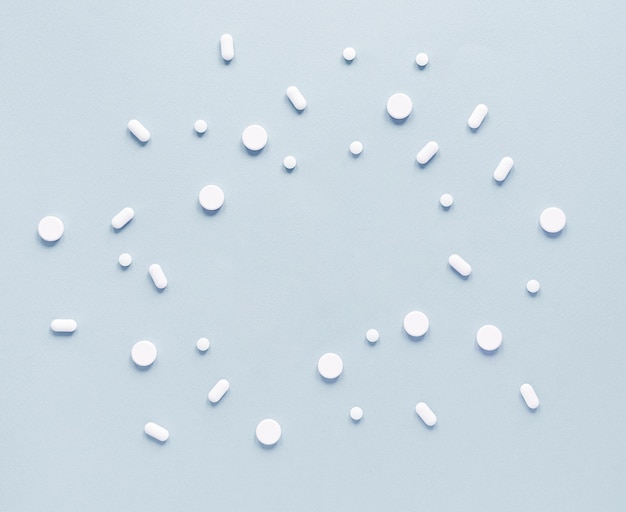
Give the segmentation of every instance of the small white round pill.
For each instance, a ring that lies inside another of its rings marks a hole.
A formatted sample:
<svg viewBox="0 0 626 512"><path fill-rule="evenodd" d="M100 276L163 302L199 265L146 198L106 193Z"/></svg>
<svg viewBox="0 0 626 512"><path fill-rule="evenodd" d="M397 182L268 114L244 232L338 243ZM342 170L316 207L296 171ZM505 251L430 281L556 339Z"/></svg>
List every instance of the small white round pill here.
<svg viewBox="0 0 626 512"><path fill-rule="evenodd" d="M501 331L495 325L483 325L477 332L476 337L476 341L480 348L486 351L494 351L500 347L503 337Z"/></svg>
<svg viewBox="0 0 626 512"><path fill-rule="evenodd" d="M412 102L410 98L406 94L400 93L396 93L389 98L387 102L387 111L389 115L393 118L397 120L402 120L408 117L412 110Z"/></svg>
<svg viewBox="0 0 626 512"><path fill-rule="evenodd" d="M320 357L318 364L318 370L321 376L326 379L331 380L338 378L341 374L343 370L343 363L341 357L334 353L327 353Z"/></svg>
<svg viewBox="0 0 626 512"><path fill-rule="evenodd" d="M350 409L350 418L355 422L359 422L363 417L363 411L361 407L355 406Z"/></svg>
<svg viewBox="0 0 626 512"><path fill-rule="evenodd" d="M443 208L447 208L451 207L454 202L454 199L452 195L448 193L445 193L441 195L439 200L440 204Z"/></svg>
<svg viewBox="0 0 626 512"><path fill-rule="evenodd" d="M352 155L357 156L363 151L363 144L359 141L354 141L350 144L349 149L352 154Z"/></svg>
<svg viewBox="0 0 626 512"><path fill-rule="evenodd" d="M206 352L210 347L210 342L207 338L203 337L202 337L197 340L196 345L197 350L201 352Z"/></svg>
<svg viewBox="0 0 626 512"><path fill-rule="evenodd" d="M268 140L268 136L266 130L262 126L258 125L250 125L244 129L242 135L242 139L244 146L248 149L252 151L259 151L264 148Z"/></svg>
<svg viewBox="0 0 626 512"><path fill-rule="evenodd" d="M429 60L428 54L421 52L419 53L418 53L415 60L416 64L420 67L424 67L428 64Z"/></svg>
<svg viewBox="0 0 626 512"><path fill-rule="evenodd" d="M131 351L131 356L134 363L139 366L144 367L149 366L155 362L157 355L157 350L155 345L151 342L146 340L142 340L134 344Z"/></svg>
<svg viewBox="0 0 626 512"><path fill-rule="evenodd" d="M256 436L258 441L265 446L273 446L280 440L282 432L280 424L275 419L264 419L256 426Z"/></svg>
<svg viewBox="0 0 626 512"><path fill-rule="evenodd" d="M39 221L38 228L38 235L44 240L50 242L56 242L64 235L64 224L58 217L52 216L46 216Z"/></svg>
<svg viewBox="0 0 626 512"><path fill-rule="evenodd" d="M530 279L526 284L526 288L529 293L534 295L534 294L538 293L540 289L540 282L534 279Z"/></svg>
<svg viewBox="0 0 626 512"><path fill-rule="evenodd" d="M204 134L207 130L208 129L208 125L206 121L199 119L201 120L196 120L194 124L194 129L196 133L200 135Z"/></svg>
<svg viewBox="0 0 626 512"><path fill-rule="evenodd" d="M131 265L132 261L132 257L130 254L126 253L121 253L118 259L118 262L121 267L126 268Z"/></svg>
<svg viewBox="0 0 626 512"><path fill-rule="evenodd" d="M563 230L566 224L566 215L562 210L556 207L550 207L543 211L540 216L540 224L543 230L552 234L558 233Z"/></svg>
<svg viewBox="0 0 626 512"><path fill-rule="evenodd" d="M199 201L201 205L205 210L212 211L219 210L217 209L221 208L224 202L224 194L223 190L219 187L215 185L207 185L200 190L199 197Z"/></svg>
<svg viewBox="0 0 626 512"><path fill-rule="evenodd" d="M406 332L409 336L418 338L425 335L429 328L429 319L423 312L419 311L412 311L405 316L403 324L404 328Z"/></svg>
<svg viewBox="0 0 626 512"><path fill-rule="evenodd" d="M283 163L284 167L288 170L292 170L296 167L297 163L297 161L295 157L291 155L289 155L284 158Z"/></svg>
<svg viewBox="0 0 626 512"><path fill-rule="evenodd" d="M353 61L356 57L356 50L352 47L347 47L343 50L342 54L344 59L348 62L349 62Z"/></svg>
<svg viewBox="0 0 626 512"><path fill-rule="evenodd" d="M375 329L371 329L367 330L366 335L366 340L370 343L376 343L379 339L379 332Z"/></svg>

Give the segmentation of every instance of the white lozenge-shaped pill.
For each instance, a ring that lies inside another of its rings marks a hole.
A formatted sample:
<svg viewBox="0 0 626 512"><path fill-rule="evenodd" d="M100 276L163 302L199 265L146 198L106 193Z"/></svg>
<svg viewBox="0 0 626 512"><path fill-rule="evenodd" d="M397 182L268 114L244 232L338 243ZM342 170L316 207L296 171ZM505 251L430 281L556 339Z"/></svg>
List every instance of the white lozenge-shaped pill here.
<svg viewBox="0 0 626 512"><path fill-rule="evenodd" d="M534 410L538 408L540 403L537 394L531 384L525 383L520 388L520 392L526 404L529 409Z"/></svg>
<svg viewBox="0 0 626 512"><path fill-rule="evenodd" d="M113 229L120 230L134 218L134 210L130 207L125 207L118 213L113 217L111 222Z"/></svg>
<svg viewBox="0 0 626 512"><path fill-rule="evenodd" d="M208 129L208 125L206 121L204 120L199 119L194 122L194 129L198 135L203 135Z"/></svg>
<svg viewBox="0 0 626 512"><path fill-rule="evenodd" d="M343 50L342 54L343 58L348 62L352 62L356 57L356 50L352 47L347 47Z"/></svg>
<svg viewBox="0 0 626 512"><path fill-rule="evenodd" d="M484 325L477 331L476 338L477 343L482 350L489 352L497 350L501 345L503 337L500 329L493 325Z"/></svg>
<svg viewBox="0 0 626 512"><path fill-rule="evenodd" d="M481 125L488 113L488 107L484 104L478 104L474 109L469 117L467 122L469 127L474 130L477 130Z"/></svg>
<svg viewBox="0 0 626 512"><path fill-rule="evenodd" d="M430 141L419 151L416 157L417 162L421 165L426 165L435 155L439 149L438 143L434 141Z"/></svg>
<svg viewBox="0 0 626 512"><path fill-rule="evenodd" d="M72 319L54 319L51 323L50 328L53 332L60 333L72 333L76 331L77 327L77 322Z"/></svg>
<svg viewBox="0 0 626 512"><path fill-rule="evenodd" d="M151 137L151 135L147 128L141 123L137 120L133 119L128 122L128 129L140 142L145 143L149 141Z"/></svg>
<svg viewBox="0 0 626 512"><path fill-rule="evenodd" d="M244 145L248 150L253 151L259 151L263 149L266 145L268 140L268 136L266 130L262 126L258 125L250 125L243 130L242 137L242 141Z"/></svg>
<svg viewBox="0 0 626 512"><path fill-rule="evenodd" d="M220 401L229 389L230 385L228 380L224 379L220 379L213 387L208 394L208 400L214 404Z"/></svg>
<svg viewBox="0 0 626 512"><path fill-rule="evenodd" d="M378 342L380 336L378 330L372 328L372 329L367 330L366 335L366 339L369 343L373 344L377 342Z"/></svg>
<svg viewBox="0 0 626 512"><path fill-rule="evenodd" d="M328 380L333 380L338 378L341 374L343 370L343 362L340 356L334 353L327 353L319 358L317 367L319 372L322 377Z"/></svg>
<svg viewBox="0 0 626 512"><path fill-rule="evenodd" d="M169 437L169 431L163 427L152 422L148 422L144 427L144 432L149 436L161 442L167 441Z"/></svg>
<svg viewBox="0 0 626 512"><path fill-rule="evenodd" d="M388 99L386 108L388 113L393 119L400 120L406 119L410 114L412 110L412 102L410 98L406 94L402 93L396 93Z"/></svg>
<svg viewBox="0 0 626 512"><path fill-rule="evenodd" d="M540 289L540 282L534 279L530 279L526 284L526 288L528 292L529 293L534 295L534 294L538 293Z"/></svg>
<svg viewBox="0 0 626 512"><path fill-rule="evenodd" d="M289 155L284 158L283 163L284 167L288 170L292 170L296 167L297 163L297 161L295 157L291 155Z"/></svg>
<svg viewBox="0 0 626 512"><path fill-rule="evenodd" d="M425 67L428 63L429 62L429 58L427 54L422 52L421 52L417 54L415 61L417 65L421 68Z"/></svg>
<svg viewBox="0 0 626 512"><path fill-rule="evenodd" d="M282 431L280 424L275 419L264 419L256 426L256 436L258 441L265 446L273 446L281 439Z"/></svg>
<svg viewBox="0 0 626 512"><path fill-rule="evenodd" d="M360 155L363 150L363 144L359 141L354 141L350 144L349 149L353 156L357 156Z"/></svg>
<svg viewBox="0 0 626 512"><path fill-rule="evenodd" d="M513 167L514 163L513 159L507 156L502 159L494 171L493 176L494 180L498 182L502 182L506 179Z"/></svg>
<svg viewBox="0 0 626 512"><path fill-rule="evenodd" d="M219 187L215 185L207 185L200 190L199 197L199 201L201 205L205 210L210 211L215 211L221 208L224 202L225 196L223 190Z"/></svg>
<svg viewBox="0 0 626 512"><path fill-rule="evenodd" d="M363 411L361 407L355 406L350 409L350 418L355 422L359 422L363 417Z"/></svg>
<svg viewBox="0 0 626 512"><path fill-rule="evenodd" d="M58 217L52 216L46 216L39 221L38 228L38 234L44 241L51 242L56 242L64 235L64 224Z"/></svg>
<svg viewBox="0 0 626 512"><path fill-rule="evenodd" d="M151 277L156 288L162 290L167 286L168 282L163 270L159 264L153 264L149 266L149 273Z"/></svg>
<svg viewBox="0 0 626 512"><path fill-rule="evenodd" d="M227 62L231 61L234 57L234 43L232 35L228 34L223 34L220 38L220 48L222 59Z"/></svg>
<svg viewBox="0 0 626 512"><path fill-rule="evenodd" d="M465 261L462 257L457 254L454 254L450 256L448 261L450 266L462 276L467 278L471 274L472 270L470 264Z"/></svg>
<svg viewBox="0 0 626 512"><path fill-rule="evenodd" d="M203 337L197 340L196 345L197 350L201 352L206 352L210 347L210 342L207 338Z"/></svg>
<svg viewBox="0 0 626 512"><path fill-rule="evenodd" d="M540 224L543 230L551 234L556 234L563 230L566 224L566 217L564 212L560 209L556 207L550 207L543 211L540 216Z"/></svg>
<svg viewBox="0 0 626 512"><path fill-rule="evenodd" d="M130 254L126 253L121 253L118 259L118 262L121 267L126 268L131 265L132 261L132 257Z"/></svg>
<svg viewBox="0 0 626 512"><path fill-rule="evenodd" d="M454 202L454 199L452 195L447 193L443 193L440 197L439 201L441 206L446 209L450 208Z"/></svg>
<svg viewBox="0 0 626 512"><path fill-rule="evenodd" d="M301 111L305 109L307 105L306 100L299 89L295 86L289 86L286 91L287 96L296 110Z"/></svg>
<svg viewBox="0 0 626 512"><path fill-rule="evenodd" d="M423 402L420 402L416 405L415 410L417 414L426 425L430 427L434 426L437 422L437 417L427 404Z"/></svg>
<svg viewBox="0 0 626 512"><path fill-rule="evenodd" d="M139 366L142 367L150 366L156 360L157 354L156 346L151 342L147 340L143 340L134 344L131 350L131 357L134 363Z"/></svg>

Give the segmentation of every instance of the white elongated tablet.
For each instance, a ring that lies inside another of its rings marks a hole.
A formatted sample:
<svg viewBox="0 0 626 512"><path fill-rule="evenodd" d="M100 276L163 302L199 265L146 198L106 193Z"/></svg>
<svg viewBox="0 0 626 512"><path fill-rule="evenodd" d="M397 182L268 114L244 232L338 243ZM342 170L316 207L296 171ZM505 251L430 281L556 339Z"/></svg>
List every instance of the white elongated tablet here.
<svg viewBox="0 0 626 512"><path fill-rule="evenodd" d="M526 404L529 409L534 410L539 407L539 399L532 385L525 383L520 388L520 392Z"/></svg>
<svg viewBox="0 0 626 512"><path fill-rule="evenodd" d="M356 57L356 50L352 47L347 47L343 50L342 54L343 58L348 62L352 62Z"/></svg>
<svg viewBox="0 0 626 512"><path fill-rule="evenodd" d="M151 135L147 128L141 123L137 120L133 119L128 122L128 129L140 142L145 143L149 141L151 137Z"/></svg>
<svg viewBox="0 0 626 512"><path fill-rule="evenodd" d="M149 273L152 279L155 286L159 289L163 289L167 286L168 282L166 277L160 265L158 264L153 264L149 266Z"/></svg>
<svg viewBox="0 0 626 512"><path fill-rule="evenodd" d="M484 104L478 104L474 109L469 117L467 122L469 127L475 130L479 128L488 113L488 107Z"/></svg>
<svg viewBox="0 0 626 512"><path fill-rule="evenodd" d="M352 155L357 156L363 151L363 144L359 141L354 141L350 144L349 149L352 154Z"/></svg>
<svg viewBox="0 0 626 512"><path fill-rule="evenodd" d="M443 193L440 197L439 201L442 207L447 209L451 207L454 202L454 199L452 195L447 193Z"/></svg>
<svg viewBox="0 0 626 512"><path fill-rule="evenodd" d="M204 120L199 119L194 122L194 129L198 135L203 135L208 129L208 125L206 121Z"/></svg>
<svg viewBox="0 0 626 512"><path fill-rule="evenodd" d="M359 422L363 417L363 411L361 407L355 406L350 409L350 418L355 422Z"/></svg>
<svg viewBox="0 0 626 512"><path fill-rule="evenodd" d="M494 180L501 182L505 180L509 174L513 167L514 163L513 159L507 156L500 161L493 174Z"/></svg>
<svg viewBox="0 0 626 512"><path fill-rule="evenodd" d="M77 328L77 322L72 319L54 319L51 323L50 329L57 333L73 333Z"/></svg>
<svg viewBox="0 0 626 512"><path fill-rule="evenodd" d="M266 130L262 126L258 125L250 125L243 130L242 137L242 142L246 148L252 151L259 151L264 148L268 140L268 136Z"/></svg>
<svg viewBox="0 0 626 512"><path fill-rule="evenodd" d="M421 165L426 165L435 155L439 149L438 143L434 141L430 141L419 151L416 157L417 162Z"/></svg>
<svg viewBox="0 0 626 512"><path fill-rule="evenodd" d="M113 217L111 223L113 228L119 230L121 229L134 218L134 210L130 207L125 207L118 213Z"/></svg>
<svg viewBox="0 0 626 512"><path fill-rule="evenodd" d="M533 295L539 292L540 288L540 282L534 279L532 279L527 282L526 287L528 293L533 294Z"/></svg>
<svg viewBox="0 0 626 512"><path fill-rule="evenodd" d="M205 210L210 211L215 211L221 208L224 202L225 196L223 190L219 187L215 185L207 185L200 190L199 197L199 201L201 205Z"/></svg>
<svg viewBox="0 0 626 512"><path fill-rule="evenodd" d="M64 224L58 217L52 216L46 216L39 221L38 228L38 234L44 241L51 242L56 242L64 235Z"/></svg>
<svg viewBox="0 0 626 512"><path fill-rule="evenodd" d="M480 348L489 352L494 351L500 347L503 339L502 332L495 325L483 325L477 332L476 337L476 341Z"/></svg>
<svg viewBox="0 0 626 512"><path fill-rule="evenodd" d="M421 68L425 67L428 63L429 62L429 58L427 54L422 52L421 52L417 54L415 61L417 65Z"/></svg>
<svg viewBox="0 0 626 512"><path fill-rule="evenodd" d="M412 311L406 315L403 322L403 326L407 334L410 336L417 338L421 337L425 335L429 328L429 319L423 312L419 311Z"/></svg>
<svg viewBox="0 0 626 512"><path fill-rule="evenodd" d="M284 168L291 171L292 170L296 167L297 163L297 161L295 157L291 155L289 155L284 158L283 162Z"/></svg>
<svg viewBox="0 0 626 512"><path fill-rule="evenodd" d="M130 254L126 253L122 253L118 258L118 262L121 267L126 268L131 265L132 261L132 257Z"/></svg>
<svg viewBox="0 0 626 512"><path fill-rule="evenodd" d="M410 98L406 94L402 93L396 93L388 99L386 108L388 113L393 119L400 120L407 118L410 114L412 110L412 102Z"/></svg>
<svg viewBox="0 0 626 512"><path fill-rule="evenodd" d="M220 38L220 45L221 55L224 61L229 62L234 58L234 43L232 35L228 34L223 34Z"/></svg>
<svg viewBox="0 0 626 512"><path fill-rule="evenodd" d="M144 427L144 432L149 436L161 442L167 441L169 437L169 431L163 427L152 422L148 422Z"/></svg>
<svg viewBox="0 0 626 512"><path fill-rule="evenodd" d="M286 91L287 96L296 110L301 111L305 109L307 105L306 100L299 89L295 86L289 86Z"/></svg>
<svg viewBox="0 0 626 512"><path fill-rule="evenodd" d="M552 234L558 233L563 230L566 224L566 218L565 214L561 209L554 207L550 207L543 211L540 216L540 224L543 230Z"/></svg>
<svg viewBox="0 0 626 512"><path fill-rule="evenodd" d="M377 342L378 341L380 336L378 330L372 328L372 329L367 330L366 335L366 339L369 343L373 344Z"/></svg>
<svg viewBox="0 0 626 512"><path fill-rule="evenodd" d="M208 399L211 403L215 403L219 402L229 389L230 385L228 380L224 379L220 379L213 387L208 394Z"/></svg>
<svg viewBox="0 0 626 512"><path fill-rule="evenodd" d="M151 342L147 340L143 340L134 344L131 350L131 358L136 365L143 367L150 366L156 360L157 354L156 346Z"/></svg>
<svg viewBox="0 0 626 512"><path fill-rule="evenodd" d="M454 254L450 256L448 261L450 266L459 273L462 277L467 277L471 274L472 270L471 266L460 256L458 254Z"/></svg>
<svg viewBox="0 0 626 512"><path fill-rule="evenodd" d="M258 441L265 446L273 446L280 440L282 432L280 424L275 419L264 419L256 426L256 436Z"/></svg>
<svg viewBox="0 0 626 512"><path fill-rule="evenodd" d="M201 352L206 352L210 347L210 342L207 338L203 337L197 340L196 345L197 350Z"/></svg>
<svg viewBox="0 0 626 512"><path fill-rule="evenodd" d="M437 417L427 404L423 402L420 402L416 405L415 410L417 414L426 425L430 427L434 426L437 422Z"/></svg>
<svg viewBox="0 0 626 512"><path fill-rule="evenodd" d="M325 353L318 361L318 370L321 376L329 380L333 380L339 377L343 370L343 363L341 357L334 353Z"/></svg>

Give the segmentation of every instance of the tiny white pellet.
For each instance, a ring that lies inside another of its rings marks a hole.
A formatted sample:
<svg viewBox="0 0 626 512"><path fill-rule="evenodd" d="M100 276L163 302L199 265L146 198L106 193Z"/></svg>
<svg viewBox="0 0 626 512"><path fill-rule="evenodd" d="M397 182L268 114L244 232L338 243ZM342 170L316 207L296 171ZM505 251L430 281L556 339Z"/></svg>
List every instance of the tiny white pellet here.
<svg viewBox="0 0 626 512"><path fill-rule="evenodd" d="M141 123L137 120L133 119L128 122L128 129L140 142L145 143L149 141L151 137L150 133L146 127Z"/></svg>
<svg viewBox="0 0 626 512"><path fill-rule="evenodd" d="M149 266L149 273L152 279L154 284L158 289L162 290L167 286L168 282L166 277L160 265L158 264L153 264Z"/></svg>
<svg viewBox="0 0 626 512"><path fill-rule="evenodd" d="M348 62L352 62L356 57L356 50L352 47L347 47L343 50L342 54L343 58Z"/></svg>
<svg viewBox="0 0 626 512"><path fill-rule="evenodd" d="M534 294L538 293L540 289L540 282L534 279L530 279L526 284L526 288L529 293L534 295Z"/></svg>
<svg viewBox="0 0 626 512"><path fill-rule="evenodd" d="M472 270L470 264L465 261L462 257L457 254L454 254L450 256L448 261L450 266L463 277L467 277L471 274Z"/></svg>
<svg viewBox="0 0 626 512"><path fill-rule="evenodd" d="M482 350L490 352L498 349L501 345L503 336L500 330L496 326L490 325L484 325L477 331L476 338L477 343Z"/></svg>
<svg viewBox="0 0 626 512"><path fill-rule="evenodd" d="M111 223L113 228L117 230L121 229L134 218L134 210L130 207L125 207L118 213L113 217Z"/></svg>
<svg viewBox="0 0 626 512"><path fill-rule="evenodd" d="M210 347L210 342L207 338L203 337L197 340L196 345L197 350L201 352L206 352Z"/></svg>
<svg viewBox="0 0 626 512"><path fill-rule="evenodd" d="M56 242L64 235L64 224L58 217L52 216L46 216L39 221L38 228L38 234L44 241L51 242Z"/></svg>
<svg viewBox="0 0 626 512"><path fill-rule="evenodd" d="M286 91L286 94L296 110L301 111L305 109L307 105L306 100L300 90L295 86L289 86Z"/></svg>
<svg viewBox="0 0 626 512"><path fill-rule="evenodd" d="M207 132L208 126L207 122L204 120L199 119L194 122L194 129L198 135L201 135Z"/></svg>
<svg viewBox="0 0 626 512"><path fill-rule="evenodd" d="M443 193L440 197L439 201L441 206L446 209L451 207L454 202L454 199L452 195L447 193Z"/></svg>
<svg viewBox="0 0 626 512"><path fill-rule="evenodd" d="M144 427L144 432L149 436L161 442L167 441L169 437L169 431L163 427L156 424L152 422L148 422Z"/></svg>
<svg viewBox="0 0 626 512"><path fill-rule="evenodd" d="M565 214L561 209L554 207L550 207L543 211L540 216L540 224L543 230L551 234L558 233L563 230L566 224L566 218Z"/></svg>
<svg viewBox="0 0 626 512"><path fill-rule="evenodd" d="M60 333L73 333L77 328L77 322L72 319L54 319L51 323L50 327L53 332Z"/></svg>
<svg viewBox="0 0 626 512"><path fill-rule="evenodd" d="M156 360L157 354L156 346L151 342L147 340L143 340L134 344L131 350L131 358L136 365L142 367L150 366Z"/></svg>
<svg viewBox="0 0 626 512"><path fill-rule="evenodd" d="M317 367L319 372L322 377L328 380L333 380L338 378L341 374L343 370L343 362L340 356L334 353L325 353L318 361L318 365Z"/></svg>
<svg viewBox="0 0 626 512"><path fill-rule="evenodd" d="M234 58L234 43L232 35L228 34L223 34L220 38L220 45L221 55L224 61L229 62Z"/></svg>
<svg viewBox="0 0 626 512"><path fill-rule="evenodd" d="M419 151L416 157L417 162L421 165L426 165L435 155L439 149L438 143L434 141L430 141Z"/></svg>
<svg viewBox="0 0 626 512"><path fill-rule="evenodd" d="M513 167L514 163L513 159L507 156L500 161L493 174L493 178L498 182L502 182L506 179Z"/></svg>
<svg viewBox="0 0 626 512"><path fill-rule="evenodd" d="M350 409L350 418L355 422L359 422L363 417L363 411L361 407L355 406Z"/></svg>
<svg viewBox="0 0 626 512"><path fill-rule="evenodd" d="M268 136L266 130L262 126L258 125L250 125L243 130L242 137L242 141L245 147L251 151L259 151L264 148L268 140Z"/></svg>
<svg viewBox="0 0 626 512"><path fill-rule="evenodd" d="M403 322L403 326L407 334L412 337L417 338L424 336L429 328L429 319L422 311L412 311L406 315Z"/></svg>
<svg viewBox="0 0 626 512"><path fill-rule="evenodd" d="M273 446L281 439L282 431L280 424L275 419L264 419L256 426L256 436L258 441L265 446Z"/></svg>
<svg viewBox="0 0 626 512"><path fill-rule="evenodd" d="M428 63L429 62L429 58L427 54L422 52L421 52L417 54L415 61L417 65L421 68L425 67Z"/></svg>
<svg viewBox="0 0 626 512"><path fill-rule="evenodd" d="M357 156L363 151L363 144L359 141L354 141L350 144L349 149L352 154L352 155Z"/></svg>
<svg viewBox="0 0 626 512"><path fill-rule="evenodd" d="M284 158L283 163L284 167L288 170L292 170L296 167L297 163L297 161L295 157L291 155L289 155Z"/></svg>
<svg viewBox="0 0 626 512"><path fill-rule="evenodd" d="M126 268L131 265L132 261L132 257L130 254L126 253L122 253L118 258L118 262L121 267Z"/></svg>
<svg viewBox="0 0 626 512"><path fill-rule="evenodd" d="M230 385L228 380L224 379L220 379L213 387L208 394L208 400L214 404L220 401L229 389Z"/></svg>
<svg viewBox="0 0 626 512"><path fill-rule="evenodd" d="M206 210L211 211L215 211L221 208L224 202L225 197L223 190L219 187L215 185L207 185L200 190L199 197L199 201L202 207Z"/></svg>
<svg viewBox="0 0 626 512"><path fill-rule="evenodd" d="M539 399L532 385L525 383L520 388L520 392L526 404L529 409L534 410L539 407Z"/></svg>
<svg viewBox="0 0 626 512"><path fill-rule="evenodd" d="M419 402L415 408L416 413L425 424L430 427L434 426L437 422L437 417L427 404L423 402Z"/></svg>
<svg viewBox="0 0 626 512"><path fill-rule="evenodd" d="M366 335L366 340L370 343L372 344L377 342L378 341L380 336L378 331L377 330L372 328L372 329L367 330Z"/></svg>
<svg viewBox="0 0 626 512"><path fill-rule="evenodd" d="M478 104L474 109L469 117L467 122L469 127L474 130L477 130L481 125L488 113L488 107L484 104Z"/></svg>
<svg viewBox="0 0 626 512"><path fill-rule="evenodd" d="M387 102L387 111L389 115L393 118L397 120L402 120L408 117L412 110L412 102L410 98L406 94L402 93L396 93L389 98Z"/></svg>

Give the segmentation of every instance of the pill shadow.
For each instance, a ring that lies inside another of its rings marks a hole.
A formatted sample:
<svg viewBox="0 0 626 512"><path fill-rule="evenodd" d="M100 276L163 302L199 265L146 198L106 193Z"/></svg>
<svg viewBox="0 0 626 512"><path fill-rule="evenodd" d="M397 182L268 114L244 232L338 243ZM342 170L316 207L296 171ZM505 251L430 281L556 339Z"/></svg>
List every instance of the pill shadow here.
<svg viewBox="0 0 626 512"><path fill-rule="evenodd" d="M414 342L418 342L423 340L428 337L430 332L430 327L429 329L424 335L420 336L413 336L409 334L403 329L402 331L407 339Z"/></svg>
<svg viewBox="0 0 626 512"><path fill-rule="evenodd" d="M241 146L245 151L248 155L253 156L258 156L263 150L265 148L269 142L269 140L265 147L258 150L252 150L246 147L243 143L242 141Z"/></svg>
<svg viewBox="0 0 626 512"><path fill-rule="evenodd" d="M331 379L327 378L321 375L318 370L315 370L316 374L317 372L318 377L321 381L325 383L330 384L337 382L341 376L341 373L338 377ZM342 373L343 375L343 370Z"/></svg>
<svg viewBox="0 0 626 512"><path fill-rule="evenodd" d="M152 441L160 445L162 445L166 444L167 440L163 441L160 440L151 436L144 432L144 436L148 438Z"/></svg>
<svg viewBox="0 0 626 512"><path fill-rule="evenodd" d="M547 232L542 228L540 224L538 224L538 228L539 232L546 236L546 237L554 239L559 238L562 234L567 228L567 224L560 232L556 233L551 233Z"/></svg>
<svg viewBox="0 0 626 512"><path fill-rule="evenodd" d="M147 371L155 365L156 361L156 360L151 364L147 366L142 366L138 365L132 360L132 356L129 356L129 361L132 367L135 369L143 372Z"/></svg>
<svg viewBox="0 0 626 512"><path fill-rule="evenodd" d="M452 207L454 205L447 206L443 206L445 205L440 204L440 208L445 211L449 211Z"/></svg>
<svg viewBox="0 0 626 512"><path fill-rule="evenodd" d="M212 217L218 214L224 207L223 204L219 209L215 210L207 210L202 207L202 206L198 201L197 206L197 207L203 214L207 216Z"/></svg>
<svg viewBox="0 0 626 512"><path fill-rule="evenodd" d="M448 269L459 278L460 278L465 281L469 280L472 274L470 274L466 276L464 276L456 271L453 267L448 264Z"/></svg>
<svg viewBox="0 0 626 512"><path fill-rule="evenodd" d="M294 105L291 102L288 96L285 93L285 100L293 111L299 115L302 115L307 110L306 106L303 110L300 110L296 109ZM308 107L308 102L307 105Z"/></svg>
<svg viewBox="0 0 626 512"><path fill-rule="evenodd" d="M467 124L467 128L471 133L475 133L479 131L481 127L482 127L487 123L488 123L489 116L486 116L481 123L477 128L472 128L468 125Z"/></svg>
<svg viewBox="0 0 626 512"><path fill-rule="evenodd" d="M386 115L387 119L391 120L392 123L396 125L402 125L406 123L411 116L410 115L403 119L396 119L390 116L388 112L386 112Z"/></svg>
<svg viewBox="0 0 626 512"><path fill-rule="evenodd" d="M360 157L361 153L355 154L353 154L349 149L348 151L349 155L354 159L358 159Z"/></svg>
<svg viewBox="0 0 626 512"><path fill-rule="evenodd" d="M339 59L344 65L349 66L353 65L356 60L356 58L350 61L351 60L347 60L342 56L341 55Z"/></svg>
<svg viewBox="0 0 626 512"><path fill-rule="evenodd" d="M438 422L431 426L428 425L424 422L416 411L414 411L414 413L418 421L426 428L431 431L435 429L438 423Z"/></svg>
<svg viewBox="0 0 626 512"><path fill-rule="evenodd" d="M129 225L133 222L133 219L132 219L125 224L125 225L120 228L116 228L111 225L111 227L110 228L113 233L118 233L124 230L125 227Z"/></svg>
<svg viewBox="0 0 626 512"><path fill-rule="evenodd" d="M43 239L37 234L35 234L35 236L43 246L49 247L53 247L59 243L63 238L63 237L56 241L47 241Z"/></svg>
<svg viewBox="0 0 626 512"><path fill-rule="evenodd" d="M521 393L518 393L519 399L522 404L526 410L527 409L530 412L534 414L536 414L540 407L540 406L535 409L532 409L528 407Z"/></svg>
<svg viewBox="0 0 626 512"><path fill-rule="evenodd" d="M151 138L148 141L144 142L140 141L135 135L134 136L130 130L127 130L127 136L141 146L145 146L150 142Z"/></svg>
<svg viewBox="0 0 626 512"><path fill-rule="evenodd" d="M424 164L419 163L416 158L415 162L417 167L421 169L425 169L429 164L437 159L439 154L439 151L437 151L433 157L427 162Z"/></svg>
<svg viewBox="0 0 626 512"><path fill-rule="evenodd" d="M69 337L73 335L76 331L70 332L57 332L53 330L50 327L50 333L52 333L56 338L56 336L65 337Z"/></svg>
<svg viewBox="0 0 626 512"><path fill-rule="evenodd" d="M195 134L197 138L201 138L204 137L208 132L208 130L202 133L197 132L195 129L191 131Z"/></svg>
<svg viewBox="0 0 626 512"><path fill-rule="evenodd" d="M502 349L502 345L495 350L491 351L485 350L480 347L476 341L474 342L475 348L475 350L484 355L489 357L493 357L498 354L501 350Z"/></svg>
<svg viewBox="0 0 626 512"><path fill-rule="evenodd" d="M284 167L284 165L281 165L282 170L288 174L292 174L295 170L297 166L291 169Z"/></svg>
<svg viewBox="0 0 626 512"><path fill-rule="evenodd" d="M278 441L278 442L273 445L266 445L262 443L254 436L254 440L258 446L260 446L263 450L270 451L272 450L282 442L282 435L281 433L281 437Z"/></svg>

